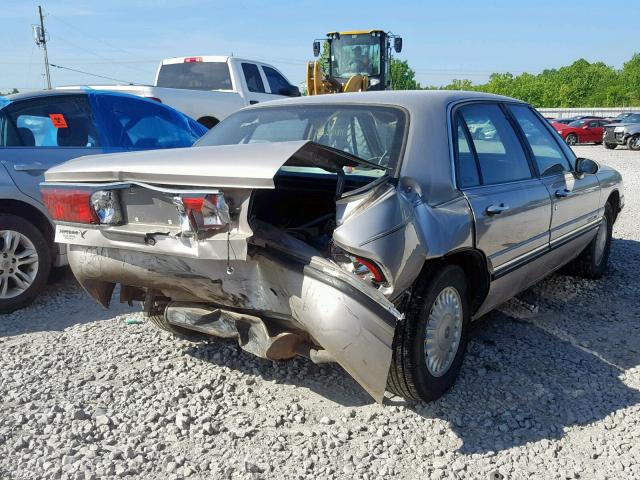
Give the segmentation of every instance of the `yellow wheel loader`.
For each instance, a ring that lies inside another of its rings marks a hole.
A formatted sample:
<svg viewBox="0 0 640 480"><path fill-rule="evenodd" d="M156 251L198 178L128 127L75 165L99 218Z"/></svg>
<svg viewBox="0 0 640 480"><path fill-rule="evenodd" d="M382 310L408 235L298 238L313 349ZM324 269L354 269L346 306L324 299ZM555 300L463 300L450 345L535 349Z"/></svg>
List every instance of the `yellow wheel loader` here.
<svg viewBox="0 0 640 480"><path fill-rule="evenodd" d="M328 33L325 39L315 40L313 44L314 57L320 57L322 42L326 42L328 46L327 72L323 71L321 63L318 59L307 63L307 94L312 95L373 90L383 90L391 88L391 81L389 69L391 56L392 40L394 50L399 53L402 48L402 38L382 30L355 30L357 31L334 32Z"/></svg>

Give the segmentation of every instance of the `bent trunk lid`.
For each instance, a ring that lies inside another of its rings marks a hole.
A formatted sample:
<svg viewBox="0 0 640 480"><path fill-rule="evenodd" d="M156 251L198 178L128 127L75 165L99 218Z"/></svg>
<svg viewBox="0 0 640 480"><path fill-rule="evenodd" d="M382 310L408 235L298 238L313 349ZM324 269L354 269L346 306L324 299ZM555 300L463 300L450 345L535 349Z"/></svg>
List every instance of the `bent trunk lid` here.
<svg viewBox="0 0 640 480"><path fill-rule="evenodd" d="M75 159L52 168L45 173L46 182L101 182L134 181L155 184L200 187L233 188L274 188L273 178L282 166L316 167L336 173L346 166L358 166L384 170L384 168L338 150L306 140L299 141L209 146L103 155L87 156Z"/></svg>

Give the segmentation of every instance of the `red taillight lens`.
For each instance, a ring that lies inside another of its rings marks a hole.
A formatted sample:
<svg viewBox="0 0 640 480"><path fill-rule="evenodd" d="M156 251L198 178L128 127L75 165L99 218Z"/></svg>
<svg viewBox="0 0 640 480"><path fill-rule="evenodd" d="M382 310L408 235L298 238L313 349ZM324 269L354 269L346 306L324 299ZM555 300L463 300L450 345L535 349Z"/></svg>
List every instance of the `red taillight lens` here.
<svg viewBox="0 0 640 480"><path fill-rule="evenodd" d="M162 103L162 101L161 99L156 97L147 96L143 98L145 98L159 103Z"/></svg>
<svg viewBox="0 0 640 480"><path fill-rule="evenodd" d="M201 211L204 204L204 198L182 198L182 202L186 210L196 211L200 212Z"/></svg>
<svg viewBox="0 0 640 480"><path fill-rule="evenodd" d="M356 261L367 269L371 275L373 280L378 283L382 282L385 279L381 272L377 265L373 262L369 260L359 257L355 257ZM355 273L358 274L358 272Z"/></svg>
<svg viewBox="0 0 640 480"><path fill-rule="evenodd" d="M202 62L202 57L188 57L184 59L184 63L191 63L198 62Z"/></svg>
<svg viewBox="0 0 640 480"><path fill-rule="evenodd" d="M43 201L49 212L54 220L76 223L98 224L99 220L90 203L91 192L85 190L73 189L43 188L41 190Z"/></svg>

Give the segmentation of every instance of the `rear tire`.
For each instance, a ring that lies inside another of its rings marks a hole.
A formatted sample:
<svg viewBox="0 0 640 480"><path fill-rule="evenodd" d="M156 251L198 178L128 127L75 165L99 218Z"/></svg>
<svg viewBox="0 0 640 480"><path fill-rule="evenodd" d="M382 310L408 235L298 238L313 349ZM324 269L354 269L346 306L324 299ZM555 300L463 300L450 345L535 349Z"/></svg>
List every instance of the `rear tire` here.
<svg viewBox="0 0 640 480"><path fill-rule="evenodd" d="M598 279L604 274L607 268L612 236L612 230L614 218L613 209L608 202L605 206L605 212L603 216L603 223L599 228L598 233L577 258L568 265L568 273L590 279Z"/></svg>
<svg viewBox="0 0 640 480"><path fill-rule="evenodd" d="M606 143L604 143L605 150L606 149L611 149L611 150L616 148L617 146L616 144Z"/></svg>
<svg viewBox="0 0 640 480"><path fill-rule="evenodd" d="M393 346L393 356L387 386L388 390L409 400L431 401L440 397L453 385L461 367L467 344L470 316L467 294L467 283L464 271L459 266L447 265L426 275L419 280L406 311L406 317L396 328Z"/></svg>
<svg viewBox="0 0 640 480"><path fill-rule="evenodd" d="M571 133L565 138L565 142L569 145L571 146L579 144L578 143L578 136L575 134Z"/></svg>
<svg viewBox="0 0 640 480"><path fill-rule="evenodd" d="M640 150L640 135L634 135L627 140L627 147L631 150L636 151Z"/></svg>
<svg viewBox="0 0 640 480"><path fill-rule="evenodd" d="M51 269L51 251L49 245L42 232L30 222L21 217L10 214L0 214L0 268L0 313L9 313L22 308L33 302L45 286Z"/></svg>

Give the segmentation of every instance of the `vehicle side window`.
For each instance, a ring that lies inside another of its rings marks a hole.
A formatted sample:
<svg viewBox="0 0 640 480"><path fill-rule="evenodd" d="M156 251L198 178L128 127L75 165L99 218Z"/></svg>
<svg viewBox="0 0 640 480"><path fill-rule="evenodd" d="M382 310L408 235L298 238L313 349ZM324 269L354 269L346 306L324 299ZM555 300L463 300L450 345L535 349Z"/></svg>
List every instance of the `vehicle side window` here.
<svg viewBox="0 0 640 480"><path fill-rule="evenodd" d="M483 179L483 184L493 184L521 180L531 178L531 171L521 143L508 120L498 105L494 104L473 104L464 106L459 109L460 114L466 125L471 137Z"/></svg>
<svg viewBox="0 0 640 480"><path fill-rule="evenodd" d="M457 173L458 183L461 188L472 187L480 185L480 180L474 153L471 150L465 129L464 123L458 113L456 116L456 145Z"/></svg>
<svg viewBox="0 0 640 480"><path fill-rule="evenodd" d="M178 148L190 146L204 133L204 129L194 129L187 117L173 110L153 101L116 95L99 95L96 100L102 115L102 119L105 124L103 127L111 139L112 146L124 148L142 149Z"/></svg>
<svg viewBox="0 0 640 480"><path fill-rule="evenodd" d="M80 147L84 148L99 147L100 143L96 128L88 102L84 95L63 95L15 102L4 109L0 122L0 146L11 147Z"/></svg>
<svg viewBox="0 0 640 480"><path fill-rule="evenodd" d="M598 126L598 122L596 121L593 121L589 122L589 127L592 128L593 128Z"/></svg>
<svg viewBox="0 0 640 480"><path fill-rule="evenodd" d="M267 66L262 66L263 70L267 79L272 94L279 94L283 89L285 90L289 89L290 85L288 81L278 72L274 69Z"/></svg>
<svg viewBox="0 0 640 480"><path fill-rule="evenodd" d="M247 85L248 90L251 92L261 93L265 93L265 88L257 65L250 63L242 63L242 68L245 78Z"/></svg>
<svg viewBox="0 0 640 480"><path fill-rule="evenodd" d="M571 166L558 144L552 135L545 127L537 116L531 111L529 107L521 105L512 105L508 107L521 128L531 148L538 170L542 176L551 175L571 171Z"/></svg>

